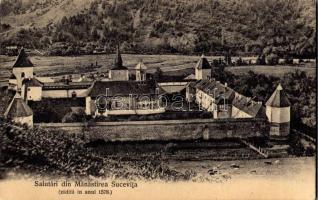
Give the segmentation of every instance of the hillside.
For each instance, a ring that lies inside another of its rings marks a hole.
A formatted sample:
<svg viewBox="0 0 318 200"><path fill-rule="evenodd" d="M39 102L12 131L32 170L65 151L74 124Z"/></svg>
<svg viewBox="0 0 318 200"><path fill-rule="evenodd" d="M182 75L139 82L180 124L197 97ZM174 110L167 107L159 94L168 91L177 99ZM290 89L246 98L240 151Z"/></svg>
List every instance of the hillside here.
<svg viewBox="0 0 318 200"><path fill-rule="evenodd" d="M311 57L315 56L316 37L315 0L195 0L93 0L89 1L73 0L15 0L9 2L22 2L3 12L2 26L0 44L9 45L17 44L32 48L47 49L54 54L74 54L84 49L88 51L98 48L104 48L111 51L116 43L120 42L125 51L137 53L179 53L194 54L204 52L222 54L224 50L228 49L234 54L259 54L263 53L267 55ZM3 2L0 11L5 6Z"/></svg>

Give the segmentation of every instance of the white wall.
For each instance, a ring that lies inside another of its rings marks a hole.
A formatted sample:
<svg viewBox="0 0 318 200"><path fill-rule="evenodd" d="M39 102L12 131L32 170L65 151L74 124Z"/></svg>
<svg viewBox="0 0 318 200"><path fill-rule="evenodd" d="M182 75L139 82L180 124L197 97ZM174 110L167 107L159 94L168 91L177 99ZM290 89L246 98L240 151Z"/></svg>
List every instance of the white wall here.
<svg viewBox="0 0 318 200"><path fill-rule="evenodd" d="M209 111L213 111L215 109L214 98L208 94L207 94L202 91L197 89L196 96L196 102L201 105L201 107Z"/></svg>
<svg viewBox="0 0 318 200"><path fill-rule="evenodd" d="M283 123L290 122L290 107L279 108L275 107L266 106L266 114L269 121L270 122L279 123Z"/></svg>
<svg viewBox="0 0 318 200"><path fill-rule="evenodd" d="M73 91L77 92L76 93L76 97L86 97L87 95L87 90L89 89L74 89L74 90L68 90L68 97L72 97L72 95Z"/></svg>
<svg viewBox="0 0 318 200"><path fill-rule="evenodd" d="M195 79L198 80L202 80L202 70L197 68L195 68Z"/></svg>
<svg viewBox="0 0 318 200"><path fill-rule="evenodd" d="M13 69L13 73L16 77L17 81L17 85L18 89L21 89L22 85L22 80L21 76L24 71L25 75L24 78L33 78L33 67L14 67Z"/></svg>
<svg viewBox="0 0 318 200"><path fill-rule="evenodd" d="M12 120L13 122L22 124L26 124L31 127L33 127L33 115L25 117L17 117Z"/></svg>
<svg viewBox="0 0 318 200"><path fill-rule="evenodd" d="M66 98L68 97L68 93L67 90L43 90L42 93L42 97L45 98Z"/></svg>
<svg viewBox="0 0 318 200"><path fill-rule="evenodd" d="M91 115L91 97L89 96L88 95L85 99L85 111L86 115Z"/></svg>
<svg viewBox="0 0 318 200"><path fill-rule="evenodd" d="M87 90L89 89L71 89L69 90L63 89L59 90L43 90L42 93L42 97L45 98L72 98L72 94L74 90L76 93L76 97L86 97L87 95Z"/></svg>
<svg viewBox="0 0 318 200"><path fill-rule="evenodd" d="M27 94L26 98L27 100L40 101L42 97L42 87L28 87L27 90Z"/></svg>
<svg viewBox="0 0 318 200"><path fill-rule="evenodd" d="M112 80L122 81L126 81L129 80L129 74L128 70L110 70L109 77Z"/></svg>

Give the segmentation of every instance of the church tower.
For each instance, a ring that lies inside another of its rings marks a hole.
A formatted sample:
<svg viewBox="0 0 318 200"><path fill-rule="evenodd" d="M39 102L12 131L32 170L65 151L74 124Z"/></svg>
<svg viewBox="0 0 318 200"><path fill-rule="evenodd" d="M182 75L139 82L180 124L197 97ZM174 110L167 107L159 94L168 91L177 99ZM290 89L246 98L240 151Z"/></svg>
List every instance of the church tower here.
<svg viewBox="0 0 318 200"><path fill-rule="evenodd" d="M144 64L142 60L140 60L138 64L137 64L135 68L136 76L136 81L146 81L146 74L147 68L145 64Z"/></svg>
<svg viewBox="0 0 318 200"><path fill-rule="evenodd" d="M10 103L6 110L4 114L5 118L10 120L16 123L25 124L32 128L33 124L33 113L32 109L28 106L19 94L20 93L16 93L16 94Z"/></svg>
<svg viewBox="0 0 318 200"><path fill-rule="evenodd" d="M287 97L281 85L282 84L279 84L276 89L266 103L266 113L268 120L270 124L270 137L273 139L287 139L289 135L290 129L290 102Z"/></svg>
<svg viewBox="0 0 318 200"><path fill-rule="evenodd" d="M211 77L211 74L212 68L206 57L203 54L200 59L197 63L195 67L195 79L198 80L207 79Z"/></svg>
<svg viewBox="0 0 318 200"><path fill-rule="evenodd" d="M116 81L128 81L129 79L129 72L127 67L123 66L123 62L119 48L119 45L117 48L117 52L114 64L114 67L110 70L109 75L109 79Z"/></svg>
<svg viewBox="0 0 318 200"><path fill-rule="evenodd" d="M22 48L16 60L14 66L13 64L12 72L16 79L17 85L17 89L18 91L21 90L23 78L33 78L33 70L34 66L33 64L28 57L28 56L23 48Z"/></svg>

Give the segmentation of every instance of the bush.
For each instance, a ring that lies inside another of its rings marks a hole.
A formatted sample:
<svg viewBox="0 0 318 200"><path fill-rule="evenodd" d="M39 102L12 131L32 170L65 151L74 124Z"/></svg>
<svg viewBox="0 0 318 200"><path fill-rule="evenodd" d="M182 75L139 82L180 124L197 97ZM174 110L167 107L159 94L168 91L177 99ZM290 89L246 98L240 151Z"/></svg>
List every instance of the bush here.
<svg viewBox="0 0 318 200"><path fill-rule="evenodd" d="M165 165L156 157L150 156L140 161L124 161L120 158L113 159L104 156L100 156L93 149L86 147L86 141L77 135L71 135L58 130L48 131L36 128L29 130L2 123L0 125L1 164L0 178L6 175L3 170L8 171L21 171L28 174L43 175L54 175L55 179L60 176L75 177L99 176L109 178L134 179L144 179L149 180L154 179L158 179L174 181L179 180L188 180L195 175L192 173L182 173L170 169Z"/></svg>
<svg viewBox="0 0 318 200"><path fill-rule="evenodd" d="M278 59L279 59L277 55L273 53L269 54L266 58L266 64L269 65L277 65L278 63Z"/></svg>

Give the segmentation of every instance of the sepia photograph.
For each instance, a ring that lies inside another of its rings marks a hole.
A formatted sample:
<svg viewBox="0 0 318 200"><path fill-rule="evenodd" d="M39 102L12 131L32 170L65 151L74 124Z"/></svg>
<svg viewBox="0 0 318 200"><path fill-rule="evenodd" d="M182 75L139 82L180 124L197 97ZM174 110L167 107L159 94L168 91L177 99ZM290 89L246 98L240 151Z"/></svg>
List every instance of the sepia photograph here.
<svg viewBox="0 0 318 200"><path fill-rule="evenodd" d="M309 200L316 199L317 76L316 69L317 44L316 19L317 0L0 0L0 199L4 200L132 199L194 200L219 199L296 199Z"/></svg>

